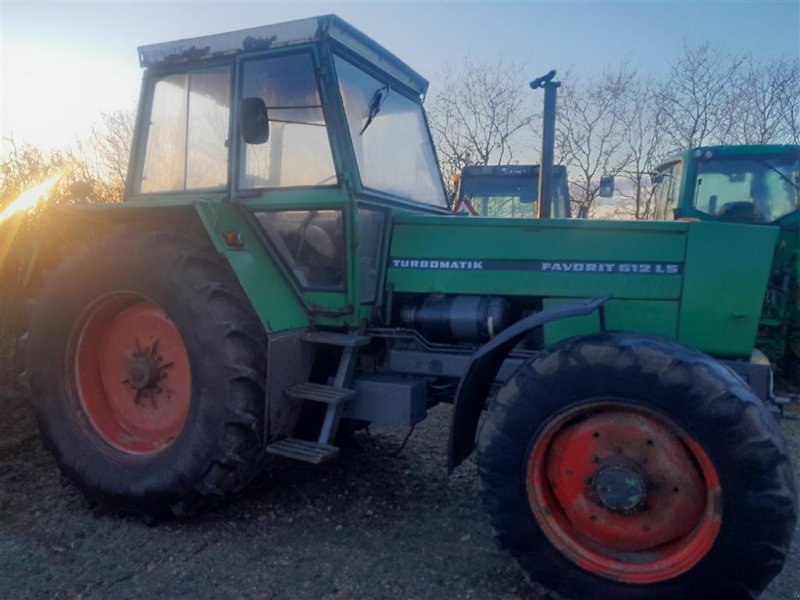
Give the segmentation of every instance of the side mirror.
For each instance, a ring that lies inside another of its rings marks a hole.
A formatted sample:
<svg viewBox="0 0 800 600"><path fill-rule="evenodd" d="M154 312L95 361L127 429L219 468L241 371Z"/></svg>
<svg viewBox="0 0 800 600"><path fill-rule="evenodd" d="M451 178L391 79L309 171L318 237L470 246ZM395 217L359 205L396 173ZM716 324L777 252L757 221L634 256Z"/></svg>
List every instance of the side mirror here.
<svg viewBox="0 0 800 600"><path fill-rule="evenodd" d="M245 142L249 144L261 144L266 143L269 137L269 123L267 109L265 102L261 98L255 97L247 97L241 99L239 106L239 120L241 133Z"/></svg>
<svg viewBox="0 0 800 600"><path fill-rule="evenodd" d="M607 198L613 197L615 187L614 176L610 175L604 175L600 177L599 195L600 197Z"/></svg>

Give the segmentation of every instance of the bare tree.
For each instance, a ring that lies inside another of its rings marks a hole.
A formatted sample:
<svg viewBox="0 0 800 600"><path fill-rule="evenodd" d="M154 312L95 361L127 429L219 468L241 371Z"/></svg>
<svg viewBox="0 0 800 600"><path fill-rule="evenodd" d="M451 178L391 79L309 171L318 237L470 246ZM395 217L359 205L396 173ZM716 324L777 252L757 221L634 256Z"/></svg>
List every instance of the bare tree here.
<svg viewBox="0 0 800 600"><path fill-rule="evenodd" d="M785 65L785 75L783 82L778 91L778 96L780 97L783 128L783 140L789 143L800 144L800 58L784 58L781 64Z"/></svg>
<svg viewBox="0 0 800 600"><path fill-rule="evenodd" d="M620 216L628 218L641 219L652 218L655 189L652 175L653 171L666 152L665 141L664 111L656 80L650 77L644 79L637 78L631 81L626 92L622 110L622 119L624 123L623 150L629 160L621 174L623 183L618 186L618 193L628 201L620 207Z"/></svg>
<svg viewBox="0 0 800 600"><path fill-rule="evenodd" d="M731 111L735 125L731 129L730 135L721 141L728 143L751 144L761 144L787 142L796 142L798 130L798 109L800 105L800 61L785 56L763 61L755 59L752 55L748 55L741 66L737 84L738 101L732 103Z"/></svg>
<svg viewBox="0 0 800 600"><path fill-rule="evenodd" d="M733 107L740 99L738 93L738 75L744 60L741 56L726 54L707 43L695 48L684 44L684 53L673 65L666 80L661 87L660 93L667 136L675 148L683 148L697 146L725 138L735 122L732 116L736 111Z"/></svg>
<svg viewBox="0 0 800 600"><path fill-rule="evenodd" d="M595 201L599 193L599 179L602 174L617 174L630 162L630 149L626 145L625 105L635 74L622 65L617 69L609 69L596 78L582 80L569 73L563 78L564 83L559 99L556 133L556 161L568 165L572 201L579 209L593 216L596 212Z"/></svg>
<svg viewBox="0 0 800 600"><path fill-rule="evenodd" d="M624 66L608 69L599 77L588 78L568 72L562 78L557 114L556 161L568 166L572 202L587 214L642 219L651 217L655 189L650 175L659 162L670 154L689 147L710 144L800 143L800 61L790 56L758 61L752 55L732 54L707 43L696 47L686 45L664 78L642 77ZM534 131L539 121L539 98L529 92L523 67L499 59L493 63L479 63L466 58L462 70L447 70L429 109L430 121L445 178L452 190L452 177L468 164L511 164L523 149L535 157L540 134ZM598 207L599 179L602 174L620 175L617 202Z"/></svg>
<svg viewBox="0 0 800 600"><path fill-rule="evenodd" d="M124 189L126 178L135 121L135 111L131 109L121 109L101 114L100 122L92 127L88 143L90 152L95 154L99 163L98 178L102 180L107 187L117 191L120 197Z"/></svg>
<svg viewBox="0 0 800 600"><path fill-rule="evenodd" d="M466 57L460 70L448 69L440 80L439 89L428 108L429 119L440 161L448 186L465 165L511 164L515 155L525 142L518 139L524 132L531 133L532 126L537 120L534 97L527 85L526 65L508 62L501 57L494 62L478 62Z"/></svg>

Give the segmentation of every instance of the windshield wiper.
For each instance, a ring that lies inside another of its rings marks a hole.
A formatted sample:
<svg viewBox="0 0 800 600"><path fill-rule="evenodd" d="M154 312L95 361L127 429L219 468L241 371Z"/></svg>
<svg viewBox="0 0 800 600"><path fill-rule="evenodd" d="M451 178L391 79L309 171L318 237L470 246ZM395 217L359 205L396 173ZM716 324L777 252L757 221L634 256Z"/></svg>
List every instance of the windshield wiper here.
<svg viewBox="0 0 800 600"><path fill-rule="evenodd" d="M386 85L374 91L368 105L368 112L365 124L362 128L359 135L363 135L365 131L372 122L379 112L389 93L389 86Z"/></svg>
<svg viewBox="0 0 800 600"><path fill-rule="evenodd" d="M794 181L786 175L780 170L776 167L764 159L758 159L758 161L765 166L779 175L784 181L788 183L797 190L800 190L800 185L795 181Z"/></svg>

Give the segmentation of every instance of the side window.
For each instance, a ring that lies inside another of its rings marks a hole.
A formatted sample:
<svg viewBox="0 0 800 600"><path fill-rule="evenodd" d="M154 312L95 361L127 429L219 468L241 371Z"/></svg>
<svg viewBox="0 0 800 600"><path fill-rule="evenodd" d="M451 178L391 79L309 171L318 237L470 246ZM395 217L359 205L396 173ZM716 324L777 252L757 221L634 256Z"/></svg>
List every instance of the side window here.
<svg viewBox="0 0 800 600"><path fill-rule="evenodd" d="M146 146L138 191L145 193L224 188L227 184L228 158L227 140L229 128L230 67L223 66L164 76L154 83Z"/></svg>
<svg viewBox="0 0 800 600"><path fill-rule="evenodd" d="M344 289L346 272L345 235L341 210L293 210L295 211L256 212L255 216L281 255L285 263L303 288L335 291Z"/></svg>
<svg viewBox="0 0 800 600"><path fill-rule="evenodd" d="M269 123L269 138L265 144L251 145L242 141L242 169L239 184L244 189L336 184L336 176L311 54L303 53L244 62L242 97L259 97L266 103Z"/></svg>
<svg viewBox="0 0 800 600"><path fill-rule="evenodd" d="M678 205L680 191L683 166L681 162L677 162L664 169L661 170L662 179L656 194L656 202L654 216L656 220L671 220L675 219L674 212Z"/></svg>
<svg viewBox="0 0 800 600"><path fill-rule="evenodd" d="M358 256L360 272L360 294L362 303L375 301L381 255L380 250L383 234L385 216L383 212L372 209L360 207L358 211Z"/></svg>

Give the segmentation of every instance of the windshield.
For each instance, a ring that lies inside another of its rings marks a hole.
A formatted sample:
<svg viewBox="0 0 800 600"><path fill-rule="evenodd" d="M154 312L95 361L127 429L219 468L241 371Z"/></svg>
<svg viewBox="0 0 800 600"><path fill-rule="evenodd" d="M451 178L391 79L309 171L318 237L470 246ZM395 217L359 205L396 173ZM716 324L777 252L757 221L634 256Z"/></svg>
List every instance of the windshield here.
<svg viewBox="0 0 800 600"><path fill-rule="evenodd" d="M539 165L501 165L499 166L467 166L462 170L458 190L458 199L462 202L469 202L473 212L483 216L517 218L515 217L537 218L539 177ZM569 218L570 212L568 187L565 167L558 165L554 167L553 175L551 213L552 218ZM461 204L461 212L470 210Z"/></svg>
<svg viewBox="0 0 800 600"><path fill-rule="evenodd" d="M772 222L796 210L800 201L800 154L795 153L780 155L754 155L739 157L714 156L698 163L694 199L694 208L720 219L742 222Z"/></svg>
<svg viewBox="0 0 800 600"><path fill-rule="evenodd" d="M369 75L349 62L337 56L335 62L345 112L362 183L367 188L442 207L447 205L445 194L421 104L404 95L388 83Z"/></svg>

